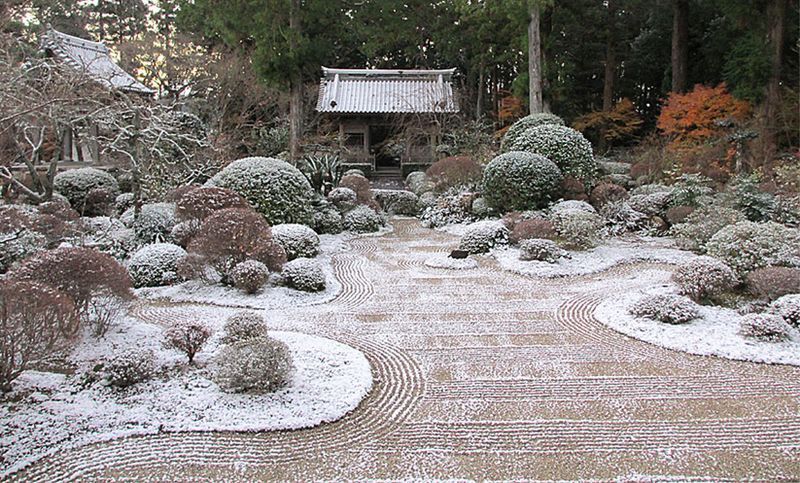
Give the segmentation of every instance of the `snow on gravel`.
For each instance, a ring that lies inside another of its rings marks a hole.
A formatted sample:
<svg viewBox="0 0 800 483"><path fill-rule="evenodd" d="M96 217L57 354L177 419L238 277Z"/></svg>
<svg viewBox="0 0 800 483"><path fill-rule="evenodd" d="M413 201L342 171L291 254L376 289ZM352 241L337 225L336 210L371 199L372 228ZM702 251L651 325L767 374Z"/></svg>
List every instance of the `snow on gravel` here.
<svg viewBox="0 0 800 483"><path fill-rule="evenodd" d="M448 256L449 254L444 253L435 255L425 260L424 264L429 267L434 268L457 270L461 270L477 268L478 262L473 258L456 259Z"/></svg>
<svg viewBox="0 0 800 483"><path fill-rule="evenodd" d="M197 359L199 367L188 367L183 355L161 348L161 328L132 318L126 318L101 339L85 337L71 359L80 368L75 375L27 371L15 383L15 394L21 397L0 406L0 450L3 454L0 475L8 475L35 460L64 449L125 436L163 431L257 431L304 428L336 420L356 408L372 387L371 365L360 351L332 340L298 333L271 331L270 335L286 343L293 356L295 370L289 385L275 393L260 395L229 394L221 391L211 379L212 358L220 345L221 330L217 330ZM122 390L109 388L98 382L83 388L81 374L116 348L134 346L155 351L161 371L154 379ZM215 322L218 329L225 317L220 313Z"/></svg>
<svg viewBox="0 0 800 483"><path fill-rule="evenodd" d="M687 352L692 354L717 356L731 359L764 363L800 365L800 332L793 330L791 339L785 342L761 342L746 338L738 334L741 317L735 310L713 306L698 306L702 317L681 325L673 325L645 318L634 317L627 311L631 306L646 295L666 293L677 293L677 286L668 282L668 277L664 277L660 284L654 284L651 272L635 276L641 279L642 289L624 292L617 291L599 305L594 314L595 318L609 327L631 337L670 349Z"/></svg>
<svg viewBox="0 0 800 483"><path fill-rule="evenodd" d="M608 239L604 244L593 249L584 251L569 251L571 258L563 258L554 263L538 261L519 261L519 249L511 247L493 249L492 254L504 270L527 276L551 278L599 273L618 265L645 261L677 264L698 256L693 253L677 249L670 239L647 237Z"/></svg>

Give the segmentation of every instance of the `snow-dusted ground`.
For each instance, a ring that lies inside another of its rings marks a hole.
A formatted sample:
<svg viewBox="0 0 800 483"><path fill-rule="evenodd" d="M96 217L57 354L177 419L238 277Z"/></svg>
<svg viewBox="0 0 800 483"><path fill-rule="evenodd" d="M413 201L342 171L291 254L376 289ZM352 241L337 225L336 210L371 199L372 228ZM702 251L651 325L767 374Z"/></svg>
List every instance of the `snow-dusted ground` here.
<svg viewBox="0 0 800 483"><path fill-rule="evenodd" d="M667 238L643 237L627 237L607 240L596 248L584 251L569 251L571 258L560 258L556 264L539 261L519 261L519 249L511 247L503 247L492 250L492 254L504 270L523 275L537 277L558 277L593 274L601 272L618 265L645 261L677 264L695 257L695 254L675 248L673 241Z"/></svg>
<svg viewBox="0 0 800 483"><path fill-rule="evenodd" d="M429 267L456 270L461 270L477 268L479 263L475 259L470 257L462 259L457 259L449 257L447 253L443 253L432 256L425 260L424 264Z"/></svg>
<svg viewBox="0 0 800 483"><path fill-rule="evenodd" d="M26 371L15 383L15 392L22 396L21 400L0 405L0 427L4 428L0 443L4 459L1 474L7 475L31 461L67 448L129 435L155 433L161 431L256 431L303 428L338 419L357 407L372 387L371 366L361 352L333 340L298 333L271 331L270 336L285 342L292 353L295 368L290 384L275 393L259 395L231 394L223 392L211 379L214 355L220 346L220 326L225 317L221 315L205 322L217 329L205 349L197 355L198 368L187 366L184 355L161 348L161 328L132 318L125 319L102 338L85 337L70 359L80 367L75 375ZM158 375L151 380L125 389L110 388L98 383L82 388L81 374L99 360L124 346L154 350L159 368Z"/></svg>
<svg viewBox="0 0 800 483"><path fill-rule="evenodd" d="M642 290L615 293L600 304L594 314L599 321L611 328L631 337L664 347L699 355L710 355L739 360L768 363L800 365L800 332L793 330L791 339L785 342L763 342L746 338L738 334L741 317L735 310L712 306L699 306L700 318L681 325L673 325L645 318L635 317L628 312L629 308L646 295L665 293L677 293L677 287L665 277L658 283L652 279L652 273L636 276L641 279Z"/></svg>

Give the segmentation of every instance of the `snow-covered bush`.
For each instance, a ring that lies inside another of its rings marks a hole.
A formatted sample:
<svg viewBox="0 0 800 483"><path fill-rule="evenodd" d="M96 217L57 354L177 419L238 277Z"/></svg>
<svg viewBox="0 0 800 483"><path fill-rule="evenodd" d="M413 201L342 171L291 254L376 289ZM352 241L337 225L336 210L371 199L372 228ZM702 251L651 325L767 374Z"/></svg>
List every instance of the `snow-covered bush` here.
<svg viewBox="0 0 800 483"><path fill-rule="evenodd" d="M242 341L223 347L216 358L213 378L224 391L236 393L266 393L275 391L283 387L290 381L293 370L293 364L291 354L286 344L270 337L260 337Z"/></svg>
<svg viewBox="0 0 800 483"><path fill-rule="evenodd" d="M420 196L427 192L431 192L435 190L435 183L428 176L425 172L420 171L416 171L408 174L405 181L408 189L417 195Z"/></svg>
<svg viewBox="0 0 800 483"><path fill-rule="evenodd" d="M581 250L590 248L596 245L600 235L600 230L603 226L603 220L598 214L579 209L562 209L552 213L551 220L559 237L567 248Z"/></svg>
<svg viewBox="0 0 800 483"><path fill-rule="evenodd" d="M671 278L679 287L679 293L698 301L719 296L735 287L739 281L737 276L728 265L712 257L705 256L692 259L679 265Z"/></svg>
<svg viewBox="0 0 800 483"><path fill-rule="evenodd" d="M164 331L164 339L163 344L165 348L178 350L186 355L190 364L192 364L196 353L200 351L212 334L209 327L200 322L191 322L181 321L173 325Z"/></svg>
<svg viewBox="0 0 800 483"><path fill-rule="evenodd" d="M325 275L321 265L315 260L307 258L296 258L296 259L286 263L283 269L282 274L284 282L287 286L298 290L310 292L316 292L324 290L326 285Z"/></svg>
<svg viewBox="0 0 800 483"><path fill-rule="evenodd" d="M719 206L700 207L694 211L686 218L685 222L673 226L670 230L670 234L675 237L677 245L683 249L702 252L706 250L706 244L715 234L725 227L745 220L744 215L736 210Z"/></svg>
<svg viewBox="0 0 800 483"><path fill-rule="evenodd" d="M360 169L352 168L353 169L349 169L343 173L343 176L356 175L364 177L366 177L366 175L364 171Z"/></svg>
<svg viewBox="0 0 800 483"><path fill-rule="evenodd" d="M562 175L558 167L551 161L543 156L519 151L512 151L496 157L485 167L482 192L484 197L491 207L499 211L535 209L544 206L554 198L560 187Z"/></svg>
<svg viewBox="0 0 800 483"><path fill-rule="evenodd" d="M125 259L129 254L137 249L143 243L137 238L133 229L128 228L118 219L103 216L99 217L81 217L76 225L83 236L82 245L86 247L94 248L119 260Z"/></svg>
<svg viewBox="0 0 800 483"><path fill-rule="evenodd" d="M346 187L337 187L330 191L327 196L327 200L341 210L344 211L351 209L357 204L357 195L355 191Z"/></svg>
<svg viewBox="0 0 800 483"><path fill-rule="evenodd" d="M249 294L253 294L259 291L267 282L269 278L269 268L264 264L256 260L246 260L235 265L231 271L230 276L233 286Z"/></svg>
<svg viewBox="0 0 800 483"><path fill-rule="evenodd" d="M87 196L92 190L98 189L102 189L108 192L114 198L119 192L119 186L116 179L107 172L94 168L88 167L83 168L68 170L56 175L54 179L54 190L66 197L72 206L79 212L83 212Z"/></svg>
<svg viewBox="0 0 800 483"><path fill-rule="evenodd" d="M633 305L629 310L632 315L639 317L644 317L670 324L683 324L700 317L699 311L696 305L690 300L681 296L669 294L654 295L646 296Z"/></svg>
<svg viewBox="0 0 800 483"><path fill-rule="evenodd" d="M184 221L177 223L170 232L170 239L176 244L182 247L187 247L188 245L199 230L201 225L201 221L193 219L192 220Z"/></svg>
<svg viewBox="0 0 800 483"><path fill-rule="evenodd" d="M412 216L416 216L419 212L419 197L411 191L399 190L373 189L372 192L376 200L383 210L391 214Z"/></svg>
<svg viewBox="0 0 800 483"><path fill-rule="evenodd" d="M420 207L423 211L428 208L435 206L437 202L438 197L437 197L436 193L430 191L426 192L419 196L419 203Z"/></svg>
<svg viewBox="0 0 800 483"><path fill-rule="evenodd" d="M471 156L450 156L437 160L425 171L429 178L435 185L437 191L444 191L450 188L458 186L473 186L480 181L483 169L480 163Z"/></svg>
<svg viewBox="0 0 800 483"><path fill-rule="evenodd" d="M362 205L366 205L376 210L378 209L377 203L374 199L371 189L371 184L366 177L355 175L349 175L341 179L338 187L351 189L352 191L356 193L356 203ZM342 209L346 208L344 205Z"/></svg>
<svg viewBox="0 0 800 483"><path fill-rule="evenodd" d="M711 186L714 182L705 176L694 174L683 174L673 186L671 201L671 206L701 206L702 200L714 194L714 190Z"/></svg>
<svg viewBox="0 0 800 483"><path fill-rule="evenodd" d="M748 314L742 317L740 324L740 329L739 334L745 337L754 339L765 342L780 342L790 339L791 329L782 316L766 313L764 314Z"/></svg>
<svg viewBox="0 0 800 483"><path fill-rule="evenodd" d="M249 206L246 200L241 196L235 192L229 189L212 186L196 186L188 190L180 197L176 203L176 213L180 220L202 220L214 212L222 209L231 208L248 208Z"/></svg>
<svg viewBox="0 0 800 483"><path fill-rule="evenodd" d="M513 123L506 132L501 143L504 150L509 150L509 146L514 144L519 136L531 128L547 124L564 126L564 120L554 114L544 113L539 113L526 116Z"/></svg>
<svg viewBox="0 0 800 483"><path fill-rule="evenodd" d="M565 126L555 125L541 125L526 130L516 138L514 142L504 148L508 151L523 151L543 156L557 165L563 175L569 175L584 181L593 179L596 175L598 168L593 156L591 143L577 130Z"/></svg>
<svg viewBox="0 0 800 483"><path fill-rule="evenodd" d="M366 233L378 231L384 224L384 219L372 209L364 205L360 205L346 213L343 218L343 225L346 230L356 233Z"/></svg>
<svg viewBox="0 0 800 483"><path fill-rule="evenodd" d="M141 382L144 382L152 378L156 370L156 362L154 353L150 350L144 350L137 348L129 348L103 362L101 372L103 381L108 385L120 388L125 388Z"/></svg>
<svg viewBox="0 0 800 483"><path fill-rule="evenodd" d="M475 197L474 193L461 191L459 188L452 188L436 198L432 206L426 207L420 217L424 225L431 227L435 227L471 221L475 219L471 212L471 205ZM433 193L424 193L421 199L424 199L429 196L433 196Z"/></svg>
<svg viewBox="0 0 800 483"><path fill-rule="evenodd" d="M583 211L589 213L595 214L597 213L594 207L590 204L584 201L576 200L563 200L556 203L549 207L549 210L554 214L563 211L569 211L576 210Z"/></svg>
<svg viewBox="0 0 800 483"><path fill-rule="evenodd" d="M134 193L122 193L115 198L115 210L117 214L121 214L134 206L135 198Z"/></svg>
<svg viewBox="0 0 800 483"><path fill-rule="evenodd" d="M799 329L800 329L800 294L789 294L781 297L770 304L769 308L769 312L783 318L785 322Z"/></svg>
<svg viewBox="0 0 800 483"><path fill-rule="evenodd" d="M37 252L44 250L47 245L47 240L43 235L27 229L23 229L14 232L4 230L0 232L0 273L3 273L10 269L13 264L24 259Z"/></svg>
<svg viewBox="0 0 800 483"><path fill-rule="evenodd" d="M292 223L311 224L313 215L312 201L314 197L314 191L304 175L296 167L275 158L251 157L234 161L209 180L206 185L230 189L242 196L260 213L265 217L270 224Z"/></svg>
<svg viewBox="0 0 800 483"><path fill-rule="evenodd" d="M647 184L636 187L630 193L631 196L644 195L648 195L658 193L671 193L674 188L661 184Z"/></svg>
<svg viewBox="0 0 800 483"><path fill-rule="evenodd" d="M244 311L235 314L227 319L224 326L224 330L225 334L221 341L226 344L232 344L243 341L267 336L267 327L266 322L261 314L250 311Z"/></svg>
<svg viewBox="0 0 800 483"><path fill-rule="evenodd" d="M708 254L724 261L739 274L743 275L758 268L773 265L794 265L800 262L800 235L798 231L773 222L757 223L745 221L724 227L712 237L705 246Z"/></svg>
<svg viewBox="0 0 800 483"><path fill-rule="evenodd" d="M630 206L628 202L624 201L617 201L604 204L601 209L601 215L606 221L606 229L608 234L615 236L628 232L641 230L647 227L649 219L646 214L637 211Z"/></svg>
<svg viewBox="0 0 800 483"><path fill-rule="evenodd" d="M509 238L509 242L513 244L520 244L523 240L532 239L545 239L552 240L558 237L554 226L551 221L541 218L532 218L530 219L523 219L514 225Z"/></svg>
<svg viewBox="0 0 800 483"><path fill-rule="evenodd" d="M314 258L319 252L320 239L315 231L307 226L298 224L282 224L271 226L273 241L282 247L286 253L288 261L299 257Z"/></svg>
<svg viewBox="0 0 800 483"><path fill-rule="evenodd" d="M746 280L748 289L757 296L770 300L775 300L787 294L796 294L800 293L800 268L782 267L769 266L757 269L749 273Z"/></svg>
<svg viewBox="0 0 800 483"><path fill-rule="evenodd" d="M469 225L461 239L459 245L459 249L464 250L472 254L486 253L496 246L508 243L509 231L502 222L489 220L490 221L480 221Z"/></svg>
<svg viewBox="0 0 800 483"><path fill-rule="evenodd" d="M344 229L343 218L340 212L336 209L332 207L327 207L315 212L314 215L314 228L317 233L324 234L336 234L341 233Z"/></svg>
<svg viewBox="0 0 800 483"><path fill-rule="evenodd" d="M520 247L520 254L519 259L525 261L544 261L550 263L555 263L559 258L568 257L567 252L560 248L553 240L531 238L522 240L519 245Z"/></svg>
<svg viewBox="0 0 800 483"><path fill-rule="evenodd" d="M142 205L140 213L133 221L132 226L138 239L145 243L158 242L167 240L173 228L178 222L175 212L175 205L171 203L152 203Z"/></svg>
<svg viewBox="0 0 800 483"><path fill-rule="evenodd" d="M186 251L179 246L169 243L158 243L143 246L132 255L127 265L134 287L148 287L165 285L176 279L178 263L187 255Z"/></svg>

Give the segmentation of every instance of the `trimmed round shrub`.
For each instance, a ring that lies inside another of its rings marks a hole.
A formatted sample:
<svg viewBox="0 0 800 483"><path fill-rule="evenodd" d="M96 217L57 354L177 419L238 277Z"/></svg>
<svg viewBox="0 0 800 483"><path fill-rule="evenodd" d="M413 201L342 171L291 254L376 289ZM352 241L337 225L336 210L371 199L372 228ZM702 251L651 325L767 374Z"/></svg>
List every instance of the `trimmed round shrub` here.
<svg viewBox="0 0 800 483"><path fill-rule="evenodd" d="M508 243L509 231L502 222L496 221L480 221L469 225L461 239L459 245L459 249L464 250L472 254L486 253L496 246Z"/></svg>
<svg viewBox="0 0 800 483"><path fill-rule="evenodd" d="M298 224L282 224L271 227L273 241L282 247L286 253L287 260L292 260L299 257L314 258L319 252L320 240L316 232L307 226Z"/></svg>
<svg viewBox="0 0 800 483"><path fill-rule="evenodd" d="M552 214L551 219L559 238L566 247L570 249L582 250L594 247L597 243L601 229L604 223L602 219L598 214L579 209L561 209Z"/></svg>
<svg viewBox="0 0 800 483"><path fill-rule="evenodd" d="M696 301L717 297L734 288L739 282L738 278L729 266L714 258L705 256L696 258L681 264L673 274L672 279L679 287L679 293L687 296Z"/></svg>
<svg viewBox="0 0 800 483"><path fill-rule="evenodd" d="M416 195L421 196L425 193L434 191L436 187L434 183L425 172L420 171L416 171L408 174L405 181L406 185L410 191L414 192Z"/></svg>
<svg viewBox="0 0 800 483"><path fill-rule="evenodd" d="M80 216L77 211L71 208L69 202L65 199L54 198L51 201L40 203L37 207L39 213L44 214L51 215L63 221L73 221L79 218Z"/></svg>
<svg viewBox="0 0 800 483"><path fill-rule="evenodd" d="M251 157L241 159L233 162L209 180L206 185L230 189L243 197L260 213L265 217L270 224L292 223L311 224L313 217L312 201L314 198L314 191L304 175L295 167L283 161L273 158Z"/></svg>
<svg viewBox="0 0 800 483"><path fill-rule="evenodd" d="M143 246L133 254L127 264L127 268L133 282L134 287L149 287L166 285L176 280L178 264L188 253L179 246L169 243L157 243Z"/></svg>
<svg viewBox="0 0 800 483"><path fill-rule="evenodd" d="M117 214L121 214L134 206L135 198L134 193L122 193L115 198L115 210Z"/></svg>
<svg viewBox="0 0 800 483"><path fill-rule="evenodd" d="M723 228L712 237L706 245L707 254L724 261L740 275L744 275L752 270L771 265L790 265L797 262L800 255L800 235L798 231L773 222L759 223L744 221Z"/></svg>
<svg viewBox="0 0 800 483"><path fill-rule="evenodd" d="M483 183L483 196L491 207L501 212L516 210L536 209L544 206L557 195L562 179L562 173L553 162L542 156L518 151L512 151L495 157L485 168Z"/></svg>
<svg viewBox="0 0 800 483"><path fill-rule="evenodd" d="M152 378L156 370L156 361L154 353L150 350L144 350L136 348L129 348L120 353L115 355L103 363L101 371L103 380L107 385L122 388L126 388L141 382L144 382Z"/></svg>
<svg viewBox="0 0 800 483"><path fill-rule="evenodd" d="M420 218L425 226L432 227L442 226L452 224L473 221L474 217L471 212L472 203L475 198L475 193L464 192L457 188L452 188L435 199L434 204L426 208L421 215ZM429 195L431 193L425 193L423 198Z"/></svg>
<svg viewBox="0 0 800 483"><path fill-rule="evenodd" d="M556 243L551 240L531 238L520 241L520 254L519 259L525 261L544 261L550 263L555 263L559 258L568 257L567 252L560 248Z"/></svg>
<svg viewBox="0 0 800 483"><path fill-rule="evenodd" d="M230 276L233 286L249 294L254 294L260 290L267 282L269 278L269 269L265 264L256 260L246 260L235 265L231 271Z"/></svg>
<svg viewBox="0 0 800 483"><path fill-rule="evenodd" d="M21 261L30 256L45 249L47 245L46 237L33 231L26 229L15 232L0 232L0 262L0 273L3 273L10 269L14 263Z"/></svg>
<svg viewBox="0 0 800 483"><path fill-rule="evenodd" d="M193 220L180 222L175 225L170 232L170 239L176 244L184 248L188 246L191 241L198 232L201 226L201 221L193 219Z"/></svg>
<svg viewBox="0 0 800 483"><path fill-rule="evenodd" d="M670 294L661 294L657 295L646 296L632 306L628 311L635 316L648 318L670 324L683 324L700 317L699 311L696 305L690 300L681 296Z"/></svg>
<svg viewBox="0 0 800 483"><path fill-rule="evenodd" d="M419 212L419 199L417 195L410 191L400 190L394 190L374 189L372 192L376 200L383 210L390 214L410 216L416 216Z"/></svg>
<svg viewBox="0 0 800 483"><path fill-rule="evenodd" d="M273 392L285 386L289 383L293 370L293 366L291 354L286 344L270 337L258 337L237 342L222 348L216 359L213 379L225 392L242 393L264 393Z"/></svg>
<svg viewBox="0 0 800 483"><path fill-rule="evenodd" d="M700 207L691 213L684 222L673 226L670 230L670 234L675 237L677 246L684 249L702 252L706 250L706 244L715 234L725 227L745 220L744 215L739 211L719 206Z"/></svg>
<svg viewBox="0 0 800 483"><path fill-rule="evenodd" d="M241 196L235 192L229 189L212 186L207 186L199 187L195 186L183 194L178 200L176 204L176 213L180 220L202 220L214 212L222 209L231 208L248 208L249 206L246 200Z"/></svg>
<svg viewBox="0 0 800 483"><path fill-rule="evenodd" d="M356 203L369 206L375 208L377 208L371 189L371 185L368 179L365 177L357 175L349 175L342 178L339 183L339 187L344 188L348 188L356 193Z"/></svg>
<svg viewBox="0 0 800 483"><path fill-rule="evenodd" d="M309 292L316 292L324 290L326 286L325 274L320 263L315 260L307 258L298 258L286 263L283 269L282 274L285 284L290 287L299 290Z"/></svg>
<svg viewBox="0 0 800 483"><path fill-rule="evenodd" d="M749 273L746 280L748 288L751 292L760 297L770 300L775 300L785 295L800 293L800 268L782 267L763 267L755 270Z"/></svg>
<svg viewBox="0 0 800 483"><path fill-rule="evenodd" d="M364 171L360 169L356 169L354 167L353 169L349 169L343 173L343 176L356 175L363 176L361 177L366 177L366 175Z"/></svg>
<svg viewBox="0 0 800 483"><path fill-rule="evenodd" d="M87 196L92 190L103 189L108 193L112 200L119 192L119 186L116 179L107 172L94 168L88 167L65 171L56 175L54 179L54 190L66 197L72 206L79 212L83 212Z"/></svg>
<svg viewBox="0 0 800 483"><path fill-rule="evenodd" d="M471 207L471 213L479 218L483 218L487 217L491 214L492 210L487 201L482 197L473 199Z"/></svg>
<svg viewBox="0 0 800 483"><path fill-rule="evenodd" d="M268 332L266 322L264 318L261 314L250 311L243 311L229 317L226 321L224 327L224 335L221 341L225 344L232 344L257 338L266 337Z"/></svg>
<svg viewBox="0 0 800 483"><path fill-rule="evenodd" d="M531 219L524 219L515 224L509 237L510 244L520 244L523 240L532 239L543 239L554 240L557 236L555 228L552 222L548 220L540 218L535 218Z"/></svg>
<svg viewBox="0 0 800 483"><path fill-rule="evenodd" d="M800 294L789 294L781 297L770 304L769 308L769 312L783 318L785 322L797 328L800 328Z"/></svg>
<svg viewBox="0 0 800 483"><path fill-rule="evenodd" d="M621 186L609 183L600 183L591 191L590 198L591 204L598 209L608 203L626 200L629 196L627 190Z"/></svg>
<svg viewBox="0 0 800 483"><path fill-rule="evenodd" d="M330 191L327 196L327 200L338 208L344 210L350 209L357 204L357 195L355 191L349 188L340 186Z"/></svg>
<svg viewBox="0 0 800 483"><path fill-rule="evenodd" d="M518 120L509 127L504 136L501 143L504 150L509 150L508 147L516 142L517 138L529 129L535 127L543 125L565 125L564 121L558 116L548 113L540 113L536 114L531 114Z"/></svg>
<svg viewBox="0 0 800 483"><path fill-rule="evenodd" d="M344 230L343 217L339 211L332 207L328 207L314 213L314 230L320 234L336 234L340 233Z"/></svg>
<svg viewBox="0 0 800 483"><path fill-rule="evenodd" d="M583 181L592 180L596 175L598 168L593 156L591 143L578 131L565 126L553 125L542 125L525 130L515 141L507 146L507 151L524 151L545 157L557 165L564 176L569 175Z"/></svg>
<svg viewBox="0 0 800 483"><path fill-rule="evenodd" d="M767 313L765 314L747 314L741 318L739 334L745 337L758 340L764 342L781 342L790 339L791 329L782 316Z"/></svg>
<svg viewBox="0 0 800 483"><path fill-rule="evenodd" d="M434 192L428 191L430 192L426 192L419 196L419 204L422 210L427 208L435 206L437 202L438 197Z"/></svg>
<svg viewBox="0 0 800 483"><path fill-rule="evenodd" d="M549 208L552 213L557 213L563 211L567 211L574 210L583 211L589 213L596 214L597 212L595 208L590 204L584 201L576 200L566 200L564 201L560 201L554 204Z"/></svg>
<svg viewBox="0 0 800 483"><path fill-rule="evenodd" d="M601 206L600 213L605 220L607 233L614 236L629 232L641 230L648 226L648 216L633 209L627 201L612 201Z"/></svg>
<svg viewBox="0 0 800 483"><path fill-rule="evenodd" d="M178 222L175 212L175 205L171 203L153 203L142 205L139 215L134 220L131 225L138 239L146 243L163 241L168 239L173 228Z"/></svg>
<svg viewBox="0 0 800 483"><path fill-rule="evenodd" d="M346 230L356 233L368 233L378 231L384 224L383 218L371 208L363 205L359 205L345 214L343 218L343 225Z"/></svg>
<svg viewBox="0 0 800 483"><path fill-rule="evenodd" d="M437 191L443 191L453 187L474 184L480 182L483 169L480 163L470 156L454 156L441 159L433 163L426 171L427 176L434 184Z"/></svg>

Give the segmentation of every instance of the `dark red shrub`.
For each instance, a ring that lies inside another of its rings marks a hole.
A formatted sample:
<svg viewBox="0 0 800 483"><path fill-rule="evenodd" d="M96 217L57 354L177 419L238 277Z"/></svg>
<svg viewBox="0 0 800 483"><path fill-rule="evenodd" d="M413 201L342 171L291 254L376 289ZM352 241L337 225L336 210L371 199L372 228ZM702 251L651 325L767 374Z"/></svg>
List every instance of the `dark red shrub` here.
<svg viewBox="0 0 800 483"><path fill-rule="evenodd" d="M565 176L562 182L562 190L564 199L571 200L587 201L588 197L584 183L580 180L572 176Z"/></svg>
<svg viewBox="0 0 800 483"><path fill-rule="evenodd" d="M691 213L695 211L695 207L681 205L669 208L666 213L667 221L672 225L685 222L688 217Z"/></svg>
<svg viewBox="0 0 800 483"><path fill-rule="evenodd" d="M356 202L361 205L367 205L379 212L380 208L372 195L370 182L364 177L356 174L343 177L338 186L352 189L357 194Z"/></svg>
<svg viewBox="0 0 800 483"><path fill-rule="evenodd" d="M629 197L627 190L623 187L612 183L599 183L592 191L590 197L591 204L597 208L599 208L608 203L625 200Z"/></svg>
<svg viewBox="0 0 800 483"><path fill-rule="evenodd" d="M84 216L109 216L114 212L115 196L109 191L102 188L96 188L89 191L84 199L81 213Z"/></svg>
<svg viewBox="0 0 800 483"><path fill-rule="evenodd" d="M119 312L127 301L133 298L132 285L127 270L112 257L91 248L64 247L38 253L29 257L9 273L9 279L25 281L47 285L63 292L74 302L82 321L91 324L96 334L101 335L106 331L111 321Z"/></svg>
<svg viewBox="0 0 800 483"><path fill-rule="evenodd" d="M537 218L519 221L513 229L508 240L513 244L517 244L526 239L555 239L557 234L553 224L548 220Z"/></svg>
<svg viewBox="0 0 800 483"><path fill-rule="evenodd" d="M434 183L438 191L443 191L451 187L476 183L481 180L483 169L481 165L474 159L468 156L455 156L453 157L447 157L433 163L426 171L426 173Z"/></svg>
<svg viewBox="0 0 800 483"><path fill-rule="evenodd" d="M245 199L230 189L215 187L196 187L185 192L177 202L176 207L176 213L181 220L202 220L214 212L220 210L230 208L248 208L249 206Z"/></svg>
<svg viewBox="0 0 800 483"><path fill-rule="evenodd" d="M56 217L63 221L72 221L78 219L80 216L78 212L71 208L71 205L66 200L60 199L56 199L51 201L42 203L37 206L39 213L51 215Z"/></svg>
<svg viewBox="0 0 800 483"><path fill-rule="evenodd" d="M756 295L771 301L788 294L800 293L800 269L796 268L782 267L765 267L753 271L748 274L746 282L749 290Z"/></svg>
<svg viewBox="0 0 800 483"><path fill-rule="evenodd" d="M504 225L509 231L513 231L514 227L521 221L524 219L523 214L518 211L512 211L505 214L501 220Z"/></svg>
<svg viewBox="0 0 800 483"><path fill-rule="evenodd" d="M201 187L200 185L194 184L184 185L173 188L166 193L164 197L165 202L173 203L177 203L184 195L193 190Z"/></svg>

